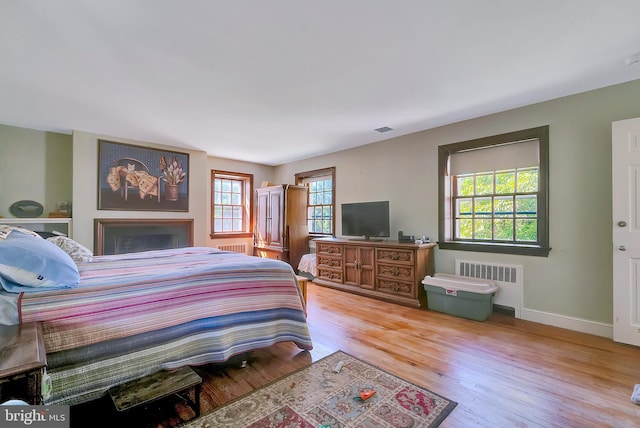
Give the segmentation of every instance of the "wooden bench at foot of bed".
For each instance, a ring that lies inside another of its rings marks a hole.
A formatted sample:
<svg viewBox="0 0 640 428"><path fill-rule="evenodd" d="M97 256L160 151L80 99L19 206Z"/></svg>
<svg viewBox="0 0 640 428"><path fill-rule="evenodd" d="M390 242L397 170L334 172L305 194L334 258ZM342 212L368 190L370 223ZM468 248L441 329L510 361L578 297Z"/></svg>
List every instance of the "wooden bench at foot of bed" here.
<svg viewBox="0 0 640 428"><path fill-rule="evenodd" d="M190 367L186 366L176 370L166 370L111 388L109 393L117 410L122 411L128 410L140 405L147 403L175 394L179 394L189 402L195 413L197 418L200 414L200 395L202 378L193 371ZM193 387L195 387L194 400L191 400L187 394L182 394Z"/></svg>

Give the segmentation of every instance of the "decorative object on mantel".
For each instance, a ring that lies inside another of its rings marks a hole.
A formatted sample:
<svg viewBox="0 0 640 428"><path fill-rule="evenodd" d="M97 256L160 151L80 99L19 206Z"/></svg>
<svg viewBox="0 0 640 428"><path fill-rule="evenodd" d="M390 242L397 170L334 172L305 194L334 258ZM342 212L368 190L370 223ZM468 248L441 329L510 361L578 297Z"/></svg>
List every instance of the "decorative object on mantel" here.
<svg viewBox="0 0 640 428"><path fill-rule="evenodd" d="M70 203L66 201L62 201L57 204L57 207L56 211L49 212L48 215L49 218L70 218L71 216L71 205Z"/></svg>
<svg viewBox="0 0 640 428"><path fill-rule="evenodd" d="M43 206L39 203L35 201L29 200L22 200L16 202L11 205L9 209L11 213L16 217L25 218L34 218L40 216L43 212Z"/></svg>
<svg viewBox="0 0 640 428"><path fill-rule="evenodd" d="M343 352L338 351L300 370L214 410L210 413L185 423L184 428L227 427L248 427L278 428L291 426L302 427L371 427L390 428L401 427L428 428L438 427L458 403L392 375Z"/></svg>
<svg viewBox="0 0 640 428"><path fill-rule="evenodd" d="M70 202L66 201L62 201L57 204L57 212L60 212L68 214L70 217L71 210L71 206Z"/></svg>
<svg viewBox="0 0 640 428"><path fill-rule="evenodd" d="M98 140L99 149L98 188L98 210L138 210L161 211L188 211L189 195L189 154L102 140Z"/></svg>

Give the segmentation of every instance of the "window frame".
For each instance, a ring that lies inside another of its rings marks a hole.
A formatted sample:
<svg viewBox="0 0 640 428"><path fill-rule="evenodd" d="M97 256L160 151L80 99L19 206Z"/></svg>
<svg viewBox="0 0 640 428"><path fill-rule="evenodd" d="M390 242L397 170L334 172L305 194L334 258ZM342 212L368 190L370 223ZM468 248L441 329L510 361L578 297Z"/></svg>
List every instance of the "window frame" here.
<svg viewBox="0 0 640 428"><path fill-rule="evenodd" d="M214 239L225 238L251 238L253 235L254 220L253 207L253 195L254 189L253 178L253 174L218 170L211 170L211 201L210 208L211 212L210 217L210 238ZM243 182L243 188L245 204L244 205L244 214L245 212L244 223L247 230L240 232L214 232L214 223L215 219L214 215L215 209L215 179L229 179Z"/></svg>
<svg viewBox="0 0 640 428"><path fill-rule="evenodd" d="M298 185L304 185L303 181L306 180L315 178L331 176L332 182L332 186L331 190L332 196L332 204L331 202L332 212L331 226L332 230L331 233L316 233L309 232L309 236L312 238L327 237L335 237L336 229L336 190L335 167L329 167L310 171L295 173L295 183ZM307 211L309 206L307 196ZM305 218L307 215L306 211Z"/></svg>
<svg viewBox="0 0 640 428"><path fill-rule="evenodd" d="M549 242L549 125L480 138L446 145L438 146L438 195L439 227L438 248L446 250L455 250L524 255L548 257L550 249ZM527 244L519 244L489 241L474 241L456 240L454 236L453 223L455 219L452 192L453 187L452 183L453 177L448 175L449 158L452 154L472 149L479 149L515 143L536 138L539 144L539 186L537 199L538 205L538 239L535 243Z"/></svg>

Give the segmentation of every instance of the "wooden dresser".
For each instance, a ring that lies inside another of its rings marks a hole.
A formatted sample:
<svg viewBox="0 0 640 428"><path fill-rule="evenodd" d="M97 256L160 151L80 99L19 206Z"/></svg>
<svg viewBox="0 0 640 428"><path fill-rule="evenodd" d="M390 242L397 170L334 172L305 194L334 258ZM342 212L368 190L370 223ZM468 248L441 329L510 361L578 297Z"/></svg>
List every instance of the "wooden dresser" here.
<svg viewBox="0 0 640 428"><path fill-rule="evenodd" d="M317 275L314 283L412 307L426 307L426 295L421 282L424 276L434 274L433 249L436 244L407 244L394 241L354 241L343 239L321 238L316 240L316 253Z"/></svg>

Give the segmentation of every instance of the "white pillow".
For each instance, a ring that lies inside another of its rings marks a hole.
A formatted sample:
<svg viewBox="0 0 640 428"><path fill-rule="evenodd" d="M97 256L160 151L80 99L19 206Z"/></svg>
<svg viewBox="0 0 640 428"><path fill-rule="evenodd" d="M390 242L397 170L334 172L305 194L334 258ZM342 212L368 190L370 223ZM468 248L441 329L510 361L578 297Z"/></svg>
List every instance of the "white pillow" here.
<svg viewBox="0 0 640 428"><path fill-rule="evenodd" d="M59 247L71 257L74 262L79 263L87 262L91 262L93 255L92 251L72 239L65 236L56 236L48 238L46 240L53 243Z"/></svg>

